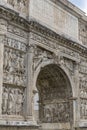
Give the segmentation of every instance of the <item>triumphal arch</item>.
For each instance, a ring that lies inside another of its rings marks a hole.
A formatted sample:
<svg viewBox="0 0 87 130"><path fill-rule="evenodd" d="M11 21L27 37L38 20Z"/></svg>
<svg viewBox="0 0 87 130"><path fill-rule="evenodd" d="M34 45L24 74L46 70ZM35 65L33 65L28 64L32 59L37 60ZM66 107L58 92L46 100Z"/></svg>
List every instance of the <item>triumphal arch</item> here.
<svg viewBox="0 0 87 130"><path fill-rule="evenodd" d="M67 0L0 0L0 130L87 130L87 17L84 12L71 3Z"/></svg>

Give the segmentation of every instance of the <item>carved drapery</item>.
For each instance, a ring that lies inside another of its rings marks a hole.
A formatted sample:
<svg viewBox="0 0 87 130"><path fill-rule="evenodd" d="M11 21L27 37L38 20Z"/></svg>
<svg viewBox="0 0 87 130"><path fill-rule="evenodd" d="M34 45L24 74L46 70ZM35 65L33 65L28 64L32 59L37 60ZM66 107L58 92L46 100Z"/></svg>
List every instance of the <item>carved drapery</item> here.
<svg viewBox="0 0 87 130"><path fill-rule="evenodd" d="M25 98L24 98L26 87L26 62L25 64L26 51L27 41L26 44L25 44L27 33L22 30L17 28L13 26L9 26L8 24L7 32L8 30L8 34L5 40L4 45L4 51L3 68L3 85L2 102L2 114L5 115L11 115L22 116L24 111L24 106ZM21 37L23 37L24 40L22 41L17 39L16 36ZM14 37L14 40L12 37L11 39L13 33ZM9 36L10 33L10 38Z"/></svg>
<svg viewBox="0 0 87 130"><path fill-rule="evenodd" d="M13 88L6 85L5 84L3 88L2 101L2 114L13 115L23 115L23 111L24 99L24 92L23 91L25 90L18 88Z"/></svg>
<svg viewBox="0 0 87 130"><path fill-rule="evenodd" d="M24 59L24 55L17 51L13 50L14 49L5 48L4 53L4 67L3 65L4 71L4 83L12 84L20 86L25 86L25 80L26 76L25 78L25 72Z"/></svg>

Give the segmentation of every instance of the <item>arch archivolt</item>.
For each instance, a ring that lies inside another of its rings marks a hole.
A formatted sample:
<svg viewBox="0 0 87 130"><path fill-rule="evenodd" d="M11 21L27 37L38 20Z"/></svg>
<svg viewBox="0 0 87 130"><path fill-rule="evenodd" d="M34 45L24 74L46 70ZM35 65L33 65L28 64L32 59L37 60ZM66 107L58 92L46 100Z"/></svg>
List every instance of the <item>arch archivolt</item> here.
<svg viewBox="0 0 87 130"><path fill-rule="evenodd" d="M45 61L47 62L42 62L37 68L34 72L33 86L33 89L37 91L36 85L37 79L38 76L42 68L43 68L48 65L52 64L56 65L63 70L66 75L68 78L68 79L70 82L72 90L72 94L74 94L71 96L76 97L75 88L75 84L73 79L69 70L66 66L63 65L65 64L56 64L52 58L51 60Z"/></svg>

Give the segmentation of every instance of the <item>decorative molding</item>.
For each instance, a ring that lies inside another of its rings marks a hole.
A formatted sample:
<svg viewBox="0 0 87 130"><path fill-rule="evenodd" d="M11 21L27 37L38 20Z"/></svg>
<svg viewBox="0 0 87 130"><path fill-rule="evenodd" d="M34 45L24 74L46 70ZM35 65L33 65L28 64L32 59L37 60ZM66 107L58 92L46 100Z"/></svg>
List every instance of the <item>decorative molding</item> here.
<svg viewBox="0 0 87 130"><path fill-rule="evenodd" d="M41 34L54 40L59 42L61 45L65 46L70 47L76 51L78 51L79 53L83 53L82 54L87 56L87 48L79 43L71 40L72 39L69 39L65 37L54 32L46 27L45 27L37 22L33 19L29 20L25 19L19 15L20 14L10 9L8 9L2 6L0 6L0 17L4 19L12 21L12 22L20 25L21 26L25 27L28 31L30 30L31 32L35 32L36 34L36 32Z"/></svg>

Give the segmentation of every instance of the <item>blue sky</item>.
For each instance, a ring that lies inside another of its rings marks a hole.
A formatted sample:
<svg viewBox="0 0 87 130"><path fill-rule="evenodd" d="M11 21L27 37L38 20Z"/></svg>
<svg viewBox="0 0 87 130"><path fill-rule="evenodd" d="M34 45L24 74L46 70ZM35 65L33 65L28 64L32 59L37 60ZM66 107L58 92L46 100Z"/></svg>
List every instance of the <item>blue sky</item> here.
<svg viewBox="0 0 87 130"><path fill-rule="evenodd" d="M77 6L85 12L87 16L87 0L68 0Z"/></svg>

